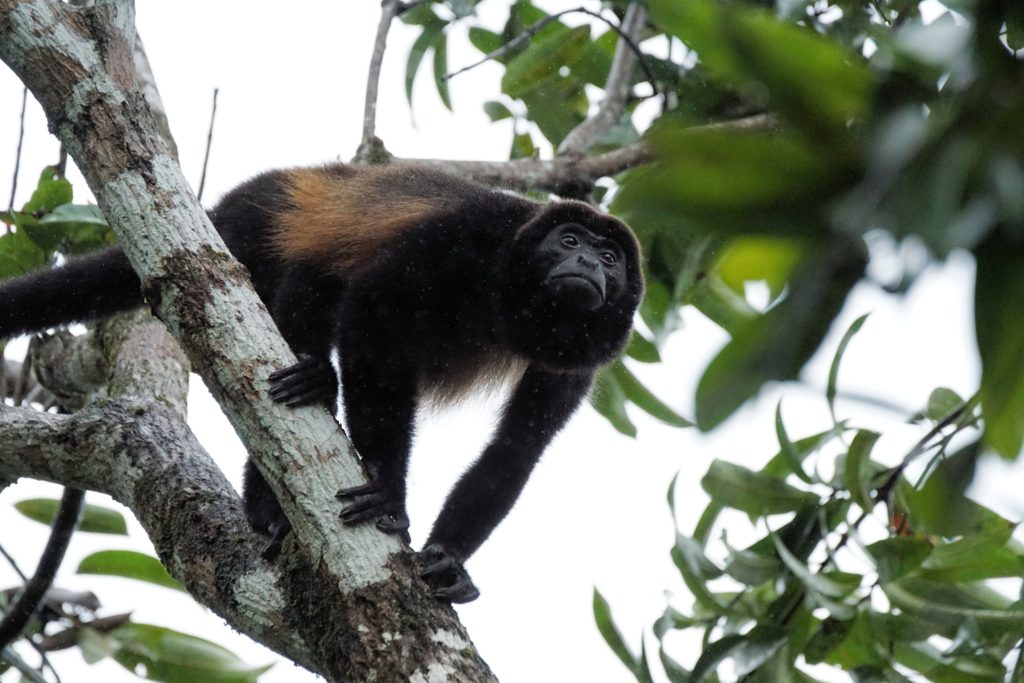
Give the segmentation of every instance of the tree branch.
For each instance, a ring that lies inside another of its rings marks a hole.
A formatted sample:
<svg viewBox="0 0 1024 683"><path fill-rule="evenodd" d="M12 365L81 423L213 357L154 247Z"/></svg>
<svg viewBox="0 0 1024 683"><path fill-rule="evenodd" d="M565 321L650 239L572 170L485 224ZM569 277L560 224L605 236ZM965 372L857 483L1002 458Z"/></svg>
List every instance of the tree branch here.
<svg viewBox="0 0 1024 683"><path fill-rule="evenodd" d="M367 80L362 140L356 158L362 161L370 161L372 156L381 151L382 145L375 135L375 126L379 81L387 37L393 20L405 8L401 0L384 0L381 4L381 14L368 73Z"/></svg>
<svg viewBox="0 0 1024 683"><path fill-rule="evenodd" d="M170 407L160 401L134 403L117 400L64 417L4 409L0 414L0 475L37 476L81 488L104 488L139 514L169 570L198 598L244 631L334 681L446 678L455 681L487 681L493 678L450 609L436 602L397 539L381 534L370 525L344 530L335 514L334 491L363 482L361 467L331 417L321 407L289 410L268 400L269 373L295 361L251 287L246 272L227 252L160 137L134 76L127 3L100 2L80 8L49 0L0 0L0 56L18 75L42 105L52 129L76 161L143 284L147 297L217 398L289 517L294 532L275 568L253 559L255 539L242 517L237 498ZM90 444L95 458L82 458L81 444ZM260 601L239 604L260 594Z"/></svg>
<svg viewBox="0 0 1024 683"><path fill-rule="evenodd" d="M0 650L5 649L12 641L18 637L35 613L49 588L63 559L81 512L84 500L84 491L69 488L64 490L57 516L53 521L50 535L32 578L26 584L0 621Z"/></svg>
<svg viewBox="0 0 1024 683"><path fill-rule="evenodd" d="M558 149L558 155L575 156L582 156L597 143L601 136L621 120L627 106L632 89L632 74L638 58L636 44L645 25L647 13L644 7L637 2L632 2L627 9L620 28L620 36L604 91L605 97L597 112L577 126L564 138Z"/></svg>

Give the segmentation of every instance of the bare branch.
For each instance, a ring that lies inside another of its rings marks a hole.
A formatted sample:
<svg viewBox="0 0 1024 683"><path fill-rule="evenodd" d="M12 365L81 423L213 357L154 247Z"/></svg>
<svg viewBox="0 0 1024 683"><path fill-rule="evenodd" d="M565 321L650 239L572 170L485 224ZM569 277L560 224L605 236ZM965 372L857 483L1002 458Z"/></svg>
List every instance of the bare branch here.
<svg viewBox="0 0 1024 683"><path fill-rule="evenodd" d="M15 164L13 172L11 192L7 212L13 211L18 182L24 135L25 125L25 118L28 92L28 88L23 88L18 139L15 157ZM9 225L6 231L10 231Z"/></svg>
<svg viewBox="0 0 1024 683"><path fill-rule="evenodd" d="M375 124L378 95L379 79L387 38L392 21L405 8L401 0L383 0L380 20L378 26L373 52L371 57L367 82L362 140L359 150L368 150L376 139L375 132Z"/></svg>
<svg viewBox="0 0 1024 683"><path fill-rule="evenodd" d="M561 188L574 183L591 183L599 178L608 177L653 161L656 154L645 140L637 142L606 153L581 158L557 157L553 159L526 158L495 162L434 159L396 159L394 163L404 163L432 167L488 184L524 191L545 191L557 194ZM775 131L778 126L777 118L770 114L760 114L742 119L693 127L692 132L723 131L758 133Z"/></svg>
<svg viewBox="0 0 1024 683"><path fill-rule="evenodd" d="M37 610L47 591L51 586L57 570L62 562L68 545L82 510L84 499L84 491L67 488L64 492L57 515L53 521L50 535L35 571L32 577L15 599L0 622L0 649L5 649L12 641L18 637Z"/></svg>
<svg viewBox="0 0 1024 683"><path fill-rule="evenodd" d="M572 130L563 140L558 149L558 155L581 156L594 146L600 137L620 121L626 109L632 89L632 74L638 58L638 50L636 46L646 21L646 10L640 3L634 2L629 5L620 27L620 36L604 91L605 97L597 112Z"/></svg>
<svg viewBox="0 0 1024 683"><path fill-rule="evenodd" d="M197 200L201 202L203 194L210 152L212 144L214 124L216 116L219 88L215 88L213 92L213 98L210 122L200 181L197 193Z"/></svg>

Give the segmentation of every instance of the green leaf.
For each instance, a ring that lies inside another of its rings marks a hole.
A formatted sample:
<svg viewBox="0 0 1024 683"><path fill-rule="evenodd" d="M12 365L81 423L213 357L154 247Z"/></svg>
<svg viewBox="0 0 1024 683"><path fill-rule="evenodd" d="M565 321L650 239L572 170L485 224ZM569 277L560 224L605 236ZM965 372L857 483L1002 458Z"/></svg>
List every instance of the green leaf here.
<svg viewBox="0 0 1024 683"><path fill-rule="evenodd" d="M625 175L620 194L613 203L614 212L632 225L651 225L662 231L679 231L681 225L716 236L767 235L789 238L820 238L822 226L828 219L833 197L855 179L849 160L839 156L839 151L822 147L788 133L764 136L695 128L667 118L645 134L651 149L655 150L656 162Z"/></svg>
<svg viewBox="0 0 1024 683"><path fill-rule="evenodd" d="M789 238L761 235L751 236L742 235L732 238L716 258L713 269L730 289L743 296L745 289L745 283L753 281L764 281L768 286L773 299L780 295L794 269L798 264L805 248L802 242Z"/></svg>
<svg viewBox="0 0 1024 683"><path fill-rule="evenodd" d="M932 551L932 546L927 540L907 537L893 537L870 544L866 548L876 567L881 583L887 583L893 581L918 568Z"/></svg>
<svg viewBox="0 0 1024 683"><path fill-rule="evenodd" d="M775 550L782 561L809 590L829 598L844 598L861 582L858 574L843 574L835 573L831 574L815 573L780 541L777 536L772 535L772 539L775 543Z"/></svg>
<svg viewBox="0 0 1024 683"><path fill-rule="evenodd" d="M816 350L845 301L847 295L863 275L866 260L856 244L846 244L845 249L837 243L810 257L793 280L789 296L765 314L749 322L713 360L704 373L697 388L696 421L699 429L707 431L717 426L727 418L768 381L793 379Z"/></svg>
<svg viewBox="0 0 1024 683"><path fill-rule="evenodd" d="M955 634L964 619L972 619L987 633L1004 633L1010 629L1018 631L1024 629L1024 609L996 609L980 606L977 600L961 586L905 578L882 586L891 603L899 609L924 621L933 623L937 633Z"/></svg>
<svg viewBox="0 0 1024 683"><path fill-rule="evenodd" d="M490 100L484 103L483 107L485 112L491 121L494 122L510 118L512 118L513 114L505 104L499 101Z"/></svg>
<svg viewBox="0 0 1024 683"><path fill-rule="evenodd" d="M93 205L62 204L38 220L24 224L23 228L31 239L41 248L48 253L58 250L73 254L81 253L102 246L106 246L114 242L114 235L99 208Z"/></svg>
<svg viewBox="0 0 1024 683"><path fill-rule="evenodd" d="M940 387L933 390L929 396L925 410L925 415L930 419L937 422L945 418L959 408L965 403L964 399L951 389Z"/></svg>
<svg viewBox="0 0 1024 683"><path fill-rule="evenodd" d="M628 647L612 618L609 605L597 589L595 588L593 594L593 610L596 623L599 631L606 643L619 660L639 679L640 664Z"/></svg>
<svg viewBox="0 0 1024 683"><path fill-rule="evenodd" d="M789 640L788 634L780 627L765 625L757 625L744 636L744 642L730 651L735 667L734 675L741 678L754 671L774 657Z"/></svg>
<svg viewBox="0 0 1024 683"><path fill-rule="evenodd" d="M658 620L653 624L653 631L656 637L660 640L671 630L684 630L700 624L700 622L695 618L681 613L669 606Z"/></svg>
<svg viewBox="0 0 1024 683"><path fill-rule="evenodd" d="M995 578L1024 576L1024 558L1006 546L1015 528L1009 525L994 525L970 535L966 535L955 542L938 545L922 566L920 576L926 580L960 583L979 581Z"/></svg>
<svg viewBox="0 0 1024 683"><path fill-rule="evenodd" d="M588 111L589 102L581 83L574 78L567 78L556 73L542 81L521 97L527 108L530 119L553 145L559 144L569 132L583 121Z"/></svg>
<svg viewBox="0 0 1024 683"><path fill-rule="evenodd" d="M967 497L964 492L973 477L973 470L978 454L979 443L975 442L943 460L932 472L921 487L916 489L903 480L897 488L897 501L908 514L911 527L917 532L949 537L985 533L1014 527L1012 523Z"/></svg>
<svg viewBox="0 0 1024 683"><path fill-rule="evenodd" d="M657 345L635 330L633 330L630 340L625 352L629 357L640 362L647 363L657 363L661 361L660 354Z"/></svg>
<svg viewBox="0 0 1024 683"><path fill-rule="evenodd" d="M82 560L75 571L80 574L90 574L119 576L147 582L166 587L184 591L183 586L169 575L161 563L157 558L141 553L133 551L119 551L112 550L93 553Z"/></svg>
<svg viewBox="0 0 1024 683"><path fill-rule="evenodd" d="M848 328L839 344L831 365L828 377L828 381L826 391L826 396L831 416L835 423L836 419L834 405L838 375L841 360L852 337L860 330L869 314L864 314L855 320Z"/></svg>
<svg viewBox="0 0 1024 683"><path fill-rule="evenodd" d="M127 535L127 527L123 515L115 510L91 504L85 504L78 527L79 531L108 534ZM58 510L60 503L58 499L35 498L18 501L14 506L21 514L35 521L50 525Z"/></svg>
<svg viewBox="0 0 1024 683"><path fill-rule="evenodd" d="M772 108L814 136L844 137L847 123L867 110L872 89L870 73L860 58L811 30L777 21L767 12L705 0L652 0L649 4L653 20L660 26L680 38L699 54L701 61L709 70L741 87L757 85L767 88Z"/></svg>
<svg viewBox="0 0 1024 683"><path fill-rule="evenodd" d="M433 20L427 20L423 25L423 30L414 42L411 48L407 59L405 79L405 86L407 101L410 107L412 106L412 98L414 82L423 58L428 50L435 45L439 37L443 35L446 23L435 16Z"/></svg>
<svg viewBox="0 0 1024 683"><path fill-rule="evenodd" d="M984 442L1005 458L1012 459L1019 455L1024 441L1024 355L1024 312L1020 304L1024 297L1024 249L1020 243L1012 244L997 233L976 251L975 323L978 346L982 362L981 405L985 423Z"/></svg>
<svg viewBox="0 0 1024 683"><path fill-rule="evenodd" d="M653 417L671 426L682 428L690 427L694 424L676 412L650 392L629 370L622 361L618 360L611 366L611 370L627 398L641 409Z"/></svg>
<svg viewBox="0 0 1024 683"><path fill-rule="evenodd" d="M524 51L509 61L502 79L502 92L512 97L521 97L535 89L542 81L557 73L561 67L570 65L580 58L589 42L590 27L585 25L569 29L559 30L546 35L538 34Z"/></svg>
<svg viewBox="0 0 1024 683"><path fill-rule="evenodd" d="M698 541L677 532L676 537L675 548L678 552L679 556L688 568L692 575L704 581L715 579L722 575L723 571L706 557L703 551L703 546Z"/></svg>
<svg viewBox="0 0 1024 683"><path fill-rule="evenodd" d="M23 212L40 216L53 210L61 205L70 203L73 199L73 190L70 182L65 178L59 175L55 167L46 167L41 174L37 186L30 199L22 208Z"/></svg>
<svg viewBox="0 0 1024 683"><path fill-rule="evenodd" d="M847 636L853 628L857 620L841 620L830 617L823 621L804 649L804 656L809 664L816 664L820 663L845 640Z"/></svg>
<svg viewBox="0 0 1024 683"><path fill-rule="evenodd" d="M255 683L261 674L269 669L270 665L255 667L244 662L228 650L212 642L166 628L145 624L130 623L120 627L109 634L119 643L119 648L112 657L125 668L137 674L144 670L146 679L168 683L194 683L199 680L208 683Z"/></svg>
<svg viewBox="0 0 1024 683"><path fill-rule="evenodd" d="M22 275L41 266L46 263L46 253L35 244L22 230L0 236L0 279Z"/></svg>
<svg viewBox="0 0 1024 683"><path fill-rule="evenodd" d="M433 45L434 51L434 57L433 61L435 84L436 88L444 106L451 112L452 108L448 83L445 77L448 73L447 44L447 36L443 33L437 36Z"/></svg>
<svg viewBox="0 0 1024 683"><path fill-rule="evenodd" d="M503 42L501 35L495 32L475 26L469 29L468 37L472 45L485 54L490 54L502 46Z"/></svg>
<svg viewBox="0 0 1024 683"><path fill-rule="evenodd" d="M752 471L742 466L715 460L701 481L702 487L714 500L725 506L734 508L755 516L767 515L793 511L818 502L818 497L812 493L797 489L776 478Z"/></svg>
<svg viewBox="0 0 1024 683"><path fill-rule="evenodd" d="M536 148L530 134L526 133L520 134L516 133L513 138L512 147L510 151L510 159L525 158L532 158L536 153Z"/></svg>
<svg viewBox="0 0 1024 683"><path fill-rule="evenodd" d="M597 374L594 387L589 399L592 406L596 411L608 420L615 429L621 433L634 438L638 432L636 426L630 419L625 408L627 397L619 379L612 368L606 368Z"/></svg>
<svg viewBox="0 0 1024 683"><path fill-rule="evenodd" d="M811 483L811 479L803 469L802 464L803 458L799 451L790 439L786 431L782 417L781 410L781 398L777 405L775 417L775 424L776 434L780 448L780 452L788 463L791 471L795 474L803 481L807 483Z"/></svg>
<svg viewBox="0 0 1024 683"><path fill-rule="evenodd" d="M853 501L865 512L874 510L875 504L871 491L871 480L875 473L876 468L870 458L871 451L881 434L867 430L858 430L844 459L844 483Z"/></svg>
<svg viewBox="0 0 1024 683"><path fill-rule="evenodd" d="M698 683L706 679L722 661L731 655L734 650L742 645L745 640L744 636L734 634L727 635L705 647L691 674L691 683Z"/></svg>
<svg viewBox="0 0 1024 683"><path fill-rule="evenodd" d="M749 550L731 549L725 567L725 573L739 582L749 586L756 586L778 577L782 569L782 564L776 555L768 555Z"/></svg>
<svg viewBox="0 0 1024 683"><path fill-rule="evenodd" d="M844 432L846 428L844 424L835 425L829 430L799 439L793 443L798 458L801 463L811 454ZM761 470L762 474L779 478L784 478L792 472L789 457L780 452L773 456Z"/></svg>

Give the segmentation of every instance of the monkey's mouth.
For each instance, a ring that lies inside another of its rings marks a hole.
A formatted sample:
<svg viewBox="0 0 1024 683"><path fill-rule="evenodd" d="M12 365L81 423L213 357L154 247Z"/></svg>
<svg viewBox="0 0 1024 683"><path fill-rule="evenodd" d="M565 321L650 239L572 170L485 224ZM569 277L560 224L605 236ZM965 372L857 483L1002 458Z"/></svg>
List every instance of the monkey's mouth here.
<svg viewBox="0 0 1024 683"><path fill-rule="evenodd" d="M560 273L548 278L546 282L551 287L557 298L576 305L583 309L592 310L601 306L604 301L604 288L598 280L581 273Z"/></svg>

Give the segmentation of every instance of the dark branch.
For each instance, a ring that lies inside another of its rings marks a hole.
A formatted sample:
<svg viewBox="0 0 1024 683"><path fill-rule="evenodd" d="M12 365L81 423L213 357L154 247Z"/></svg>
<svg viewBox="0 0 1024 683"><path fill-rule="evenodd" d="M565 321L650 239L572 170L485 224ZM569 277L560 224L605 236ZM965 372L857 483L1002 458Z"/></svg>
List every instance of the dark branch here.
<svg viewBox="0 0 1024 683"><path fill-rule="evenodd" d="M37 609L52 584L55 574L61 563L81 512L85 493L77 489L65 488L58 512L53 522L50 535L34 574L0 622L0 649L4 649L19 636Z"/></svg>
<svg viewBox="0 0 1024 683"><path fill-rule="evenodd" d="M217 100L219 89L215 88L213 92L213 97L210 122L200 181L197 192L197 199L201 202L203 194L213 136L213 132L217 109Z"/></svg>

